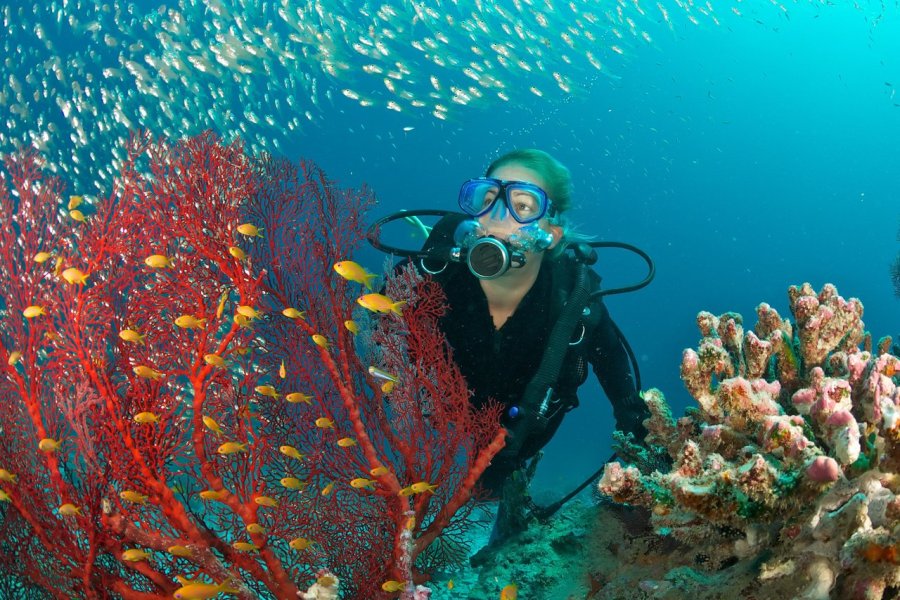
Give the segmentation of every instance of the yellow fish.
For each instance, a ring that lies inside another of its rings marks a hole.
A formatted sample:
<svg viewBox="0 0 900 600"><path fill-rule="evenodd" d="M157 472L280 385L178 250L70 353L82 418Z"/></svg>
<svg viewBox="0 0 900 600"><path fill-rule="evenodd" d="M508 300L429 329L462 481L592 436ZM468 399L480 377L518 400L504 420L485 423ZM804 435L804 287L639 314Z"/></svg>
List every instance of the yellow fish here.
<svg viewBox="0 0 900 600"><path fill-rule="evenodd" d="M337 440L337 445L344 448L349 447L356 446L357 442L351 437L345 437Z"/></svg>
<svg viewBox="0 0 900 600"><path fill-rule="evenodd" d="M257 496L254 500L256 504L260 506L273 507L273 508L278 506L278 503L276 499L266 496Z"/></svg>
<svg viewBox="0 0 900 600"><path fill-rule="evenodd" d="M237 313L250 319L254 319L259 317L261 313L249 305L239 305L236 310Z"/></svg>
<svg viewBox="0 0 900 600"><path fill-rule="evenodd" d="M389 471L386 466L380 465L369 471L370 475L377 477L381 476L386 475Z"/></svg>
<svg viewBox="0 0 900 600"><path fill-rule="evenodd" d="M320 417L315 420L316 427L326 429L324 428L329 428L334 429L334 421L326 417Z"/></svg>
<svg viewBox="0 0 900 600"><path fill-rule="evenodd" d="M216 313L216 317L217 319L221 318L224 311L225 303L228 296L228 291L222 293L218 302Z"/></svg>
<svg viewBox="0 0 900 600"><path fill-rule="evenodd" d="M352 261L339 261L333 265L334 270L342 277L347 280L356 282L365 285L366 289L372 290L372 281L377 278L377 275L366 271L362 266Z"/></svg>
<svg viewBox="0 0 900 600"><path fill-rule="evenodd" d="M140 549L130 549L122 552L121 558L126 561L132 562L136 562L140 561L145 560L150 557L150 554Z"/></svg>
<svg viewBox="0 0 900 600"><path fill-rule="evenodd" d="M210 600L223 593L230 594L236 594L240 592L224 582L220 584L195 583L182 577L176 577L182 586L174 592L173 597L177 600Z"/></svg>
<svg viewBox="0 0 900 600"><path fill-rule="evenodd" d="M124 329L118 333L120 338L127 342L145 344L145 335L141 335L138 331L130 329Z"/></svg>
<svg viewBox="0 0 900 600"><path fill-rule="evenodd" d="M376 481L371 479L363 478L356 478L350 481L351 487L358 489L366 488L374 490Z"/></svg>
<svg viewBox="0 0 900 600"><path fill-rule="evenodd" d="M255 534L264 534L266 531L264 527L257 523L250 523L245 528L248 533Z"/></svg>
<svg viewBox="0 0 900 600"><path fill-rule="evenodd" d="M237 231L242 234L249 237L263 237L261 233L261 229L254 225L250 223L244 223L237 226Z"/></svg>
<svg viewBox="0 0 900 600"><path fill-rule="evenodd" d="M159 422L159 416L153 413L144 411L135 414L133 418L134 422L142 424L157 423Z"/></svg>
<svg viewBox="0 0 900 600"><path fill-rule="evenodd" d="M343 324L347 330L351 332L353 335L357 335L359 331L358 325L355 321L351 320L345 320Z"/></svg>
<svg viewBox="0 0 900 600"><path fill-rule="evenodd" d="M198 319L192 315L182 315L175 319L174 323L179 327L187 329L194 328L200 328L204 327L206 323L206 319Z"/></svg>
<svg viewBox="0 0 900 600"><path fill-rule="evenodd" d="M172 555L175 556L187 558L191 557L193 553L191 549L185 546L181 545L173 545L167 548L167 552Z"/></svg>
<svg viewBox="0 0 900 600"><path fill-rule="evenodd" d="M77 268L71 267L62 271L61 276L68 284L73 285L75 284L84 285L89 277Z"/></svg>
<svg viewBox="0 0 900 600"><path fill-rule="evenodd" d="M237 260L242 261L246 258L246 254L240 247L232 246L228 248L229 254Z"/></svg>
<svg viewBox="0 0 900 600"><path fill-rule="evenodd" d="M44 452L51 453L57 451L61 446L61 440L57 440L50 438L45 438L39 441L39 449Z"/></svg>
<svg viewBox="0 0 900 600"><path fill-rule="evenodd" d="M305 457L296 448L288 445L283 445L278 449L281 453L289 457L293 458L297 460L301 460Z"/></svg>
<svg viewBox="0 0 900 600"><path fill-rule="evenodd" d="M237 550L243 552L256 552L259 548L258 546L252 543L248 542L242 542L238 541L233 543L232 546Z"/></svg>
<svg viewBox="0 0 900 600"><path fill-rule="evenodd" d="M301 551L305 550L309 548L317 542L312 541L305 538L299 537L294 539L289 542L289 546L293 549L297 551Z"/></svg>
<svg viewBox="0 0 900 600"><path fill-rule="evenodd" d="M85 222L86 218L82 211L77 209L73 209L69 213L72 219L80 223Z"/></svg>
<svg viewBox="0 0 900 600"><path fill-rule="evenodd" d="M52 256L50 253L41 251L35 254L33 260L39 264L42 264L51 258Z"/></svg>
<svg viewBox="0 0 900 600"><path fill-rule="evenodd" d="M43 306L33 305L27 307L23 310L23 314L25 318L29 319L48 314Z"/></svg>
<svg viewBox="0 0 900 600"><path fill-rule="evenodd" d="M23 355L21 351L14 351L9 354L8 361L7 361L9 366L13 366L20 360Z"/></svg>
<svg viewBox="0 0 900 600"><path fill-rule="evenodd" d="M392 392L396 384L392 381L386 381L382 384L381 389L383 393L388 394Z"/></svg>
<svg viewBox="0 0 900 600"><path fill-rule="evenodd" d="M205 490L198 493L200 499L207 501L221 501L226 497L227 493L225 490Z"/></svg>
<svg viewBox="0 0 900 600"><path fill-rule="evenodd" d="M171 260L167 256L160 254L154 254L148 257L143 261L146 265L152 268L158 268L173 267Z"/></svg>
<svg viewBox="0 0 900 600"><path fill-rule="evenodd" d="M403 591L408 585L404 582L393 580L388 580L381 585L381 589L385 591L391 593Z"/></svg>
<svg viewBox="0 0 900 600"><path fill-rule="evenodd" d="M313 342L319 347L327 349L329 347L329 343L326 337L320 334L315 334L311 336Z"/></svg>
<svg viewBox="0 0 900 600"><path fill-rule="evenodd" d="M220 445L217 450L217 453L221 455L228 455L240 452L247 452L247 443L231 442L227 442Z"/></svg>
<svg viewBox="0 0 900 600"><path fill-rule="evenodd" d="M222 357L217 354L213 353L209 353L204 355L204 362L209 365L219 368L224 368L226 365L226 361Z"/></svg>
<svg viewBox="0 0 900 600"><path fill-rule="evenodd" d="M119 493L120 498L129 502L137 504L145 504L149 497L134 491L129 490L125 490Z"/></svg>
<svg viewBox="0 0 900 600"><path fill-rule="evenodd" d="M59 508L59 513L63 516L70 517L83 514L81 507L77 507L71 503L63 503Z"/></svg>
<svg viewBox="0 0 900 600"><path fill-rule="evenodd" d="M6 469L0 468L0 481L16 484L17 476L13 474Z"/></svg>
<svg viewBox="0 0 900 600"><path fill-rule="evenodd" d="M518 586L515 584L507 584L501 591L500 600L516 600L517 596Z"/></svg>
<svg viewBox="0 0 900 600"><path fill-rule="evenodd" d="M211 430L220 435L223 433L221 428L217 422L212 418L203 414L202 421L207 428Z"/></svg>
<svg viewBox="0 0 900 600"><path fill-rule="evenodd" d="M241 328L249 328L251 325L251 319L241 314L236 313L233 318L234 322Z"/></svg>
<svg viewBox="0 0 900 600"><path fill-rule="evenodd" d="M280 395L274 387L270 385L261 385L254 388L256 392L262 395L276 399L280 397Z"/></svg>
<svg viewBox="0 0 900 600"><path fill-rule="evenodd" d="M453 590L454 588L454 583L452 579L449 579L447 583L447 589L449 590Z"/></svg>
<svg viewBox="0 0 900 600"><path fill-rule="evenodd" d="M436 484L430 484L426 481L422 481L413 484L409 486L413 493L422 493L427 491L433 494L436 489Z"/></svg>
<svg viewBox="0 0 900 600"><path fill-rule="evenodd" d="M302 402L311 405L312 396L297 392L286 394L285 398L287 402L292 403L298 403Z"/></svg>
<svg viewBox="0 0 900 600"><path fill-rule="evenodd" d="M74 210L83 203L83 196L79 195L70 195L67 207L70 211Z"/></svg>
<svg viewBox="0 0 900 600"><path fill-rule="evenodd" d="M279 371L279 375L281 379L282 379L286 378L286 374L287 374L285 365L284 360L282 360L280 366Z"/></svg>
<svg viewBox="0 0 900 600"><path fill-rule="evenodd" d="M7 492L1 489L0 490L0 501L5 502L10 502L11 498Z"/></svg>
<svg viewBox="0 0 900 600"><path fill-rule="evenodd" d="M297 490L303 490L308 484L300 479L293 477L286 477L279 480L282 486L288 489Z"/></svg>
<svg viewBox="0 0 900 600"><path fill-rule="evenodd" d="M384 295L376 293L372 293L361 296L357 300L358 303L365 308L374 312L385 313L392 312L398 316L402 316L402 308L406 303L406 301L398 301L396 302Z"/></svg>
<svg viewBox="0 0 900 600"><path fill-rule="evenodd" d="M133 368L133 373L139 377L156 380L159 380L164 374L144 365L138 365Z"/></svg>
<svg viewBox="0 0 900 600"><path fill-rule="evenodd" d="M330 482L322 489L321 494L322 496L326 496L328 495L332 492L335 485L335 482Z"/></svg>
<svg viewBox="0 0 900 600"><path fill-rule="evenodd" d="M291 319L295 319L299 318L301 319L305 319L305 312L297 310L296 308L291 307L287 307L281 312L284 316Z"/></svg>

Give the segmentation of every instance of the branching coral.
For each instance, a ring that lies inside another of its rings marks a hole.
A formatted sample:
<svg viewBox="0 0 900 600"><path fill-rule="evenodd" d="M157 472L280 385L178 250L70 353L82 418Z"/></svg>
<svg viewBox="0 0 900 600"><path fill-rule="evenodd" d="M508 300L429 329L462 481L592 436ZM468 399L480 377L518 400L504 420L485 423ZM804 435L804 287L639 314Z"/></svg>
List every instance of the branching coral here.
<svg viewBox="0 0 900 600"><path fill-rule="evenodd" d="M862 327L862 305L857 299L844 300L830 284L817 293L806 283L788 290L793 324L765 303L757 308L758 322L753 331L744 332L740 315L729 313L717 317L704 311L697 318L702 337L698 349L684 351L681 370L683 382L699 405L675 421L661 392L652 389L643 395L652 415L646 422L651 451L663 448L675 462L669 472L643 472L634 465L608 464L598 490L618 501L650 507L655 531L672 536L709 556L712 569L743 560L759 564L755 591L765 597L826 598L834 592L843 598L881 599L887 589L900 587L900 397L900 359L888 352L892 340L881 339L874 350Z"/></svg>
<svg viewBox="0 0 900 600"><path fill-rule="evenodd" d="M41 589L45 597L86 599L199 597L233 588L238 598L294 598L301 585L317 598L340 597L374 599L396 596L383 583L402 581L412 597L412 583L445 564L440 553L424 554L437 539L462 537L478 478L505 442L497 405L476 409L436 322L444 307L441 287L408 268L387 280L384 292L404 310L369 316L359 306L360 282L339 276L333 265L350 257L364 238L365 210L374 201L368 190L342 190L313 164L246 154L238 140L228 145L209 133L173 142L135 135L107 199L66 198L62 181L46 174L36 153L7 156L0 171L0 210L7 226L0 228L0 406L0 571L17 586ZM373 368L388 374L390 386L372 376Z"/></svg>

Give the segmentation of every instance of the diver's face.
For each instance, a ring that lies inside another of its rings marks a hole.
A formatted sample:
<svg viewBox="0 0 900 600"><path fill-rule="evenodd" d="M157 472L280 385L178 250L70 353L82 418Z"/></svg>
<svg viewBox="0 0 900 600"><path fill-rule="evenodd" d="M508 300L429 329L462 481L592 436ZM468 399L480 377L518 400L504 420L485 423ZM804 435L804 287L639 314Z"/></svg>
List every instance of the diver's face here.
<svg viewBox="0 0 900 600"><path fill-rule="evenodd" d="M507 209L505 203L497 201L490 211L478 218L478 221L487 234L503 239L508 239L509 235L515 232L522 226ZM510 181L522 181L534 184L546 191L547 187L541 175L532 170L516 164L510 164L499 167L490 173L488 177ZM546 218L542 218L539 222L542 228L549 230Z"/></svg>

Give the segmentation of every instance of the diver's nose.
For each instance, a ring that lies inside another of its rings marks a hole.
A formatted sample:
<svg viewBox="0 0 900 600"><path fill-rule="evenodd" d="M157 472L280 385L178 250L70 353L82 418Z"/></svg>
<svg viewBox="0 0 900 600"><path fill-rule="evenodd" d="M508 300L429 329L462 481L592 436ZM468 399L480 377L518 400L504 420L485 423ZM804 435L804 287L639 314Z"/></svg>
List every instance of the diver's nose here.
<svg viewBox="0 0 900 600"><path fill-rule="evenodd" d="M502 192L495 200L488 214L489 220L499 221L503 221L507 218L508 214L505 195Z"/></svg>

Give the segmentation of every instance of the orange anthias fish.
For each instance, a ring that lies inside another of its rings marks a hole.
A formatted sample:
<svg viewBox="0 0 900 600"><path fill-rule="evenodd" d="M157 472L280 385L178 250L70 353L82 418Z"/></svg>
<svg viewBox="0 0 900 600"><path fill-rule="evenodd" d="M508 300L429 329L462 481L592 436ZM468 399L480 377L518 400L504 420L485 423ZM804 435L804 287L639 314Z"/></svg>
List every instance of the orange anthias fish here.
<svg viewBox="0 0 900 600"><path fill-rule="evenodd" d="M500 600L516 600L518 596L518 586L515 584L507 584L501 591Z"/></svg>
<svg viewBox="0 0 900 600"><path fill-rule="evenodd" d="M363 267L352 261L346 260L337 262L333 266L334 270L342 277L347 280L356 282L365 285L366 289L372 290L372 282L378 275L366 271Z"/></svg>
<svg viewBox="0 0 900 600"><path fill-rule="evenodd" d="M374 312L385 313L392 312L398 316L402 316L402 309L406 304L406 300L395 301L382 294L372 293L361 296L357 300L358 304L369 310Z"/></svg>
<svg viewBox="0 0 900 600"><path fill-rule="evenodd" d="M238 594L238 590L230 586L225 582L218 584L210 584L187 579L179 576L175 577L182 586L174 592L173 597L177 600L209 600L216 597L222 593Z"/></svg>

